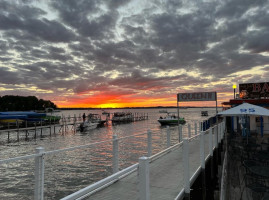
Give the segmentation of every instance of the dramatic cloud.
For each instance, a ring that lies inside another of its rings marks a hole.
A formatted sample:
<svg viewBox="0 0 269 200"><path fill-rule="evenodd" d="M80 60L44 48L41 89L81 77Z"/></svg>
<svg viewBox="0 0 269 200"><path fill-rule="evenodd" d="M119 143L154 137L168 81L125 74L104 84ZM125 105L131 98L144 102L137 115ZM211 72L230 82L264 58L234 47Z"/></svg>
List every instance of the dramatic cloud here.
<svg viewBox="0 0 269 200"><path fill-rule="evenodd" d="M269 2L265 0L228 0L218 1L214 0L188 1L169 0L165 1L159 0L144 1L140 0L82 0L14 1L2 0L0 4L0 87L1 95L35 95L41 98L54 101L58 106L87 106L91 107L114 106L141 106L174 105L170 99L176 100L176 92L217 91L219 95L219 103L234 95L230 85L235 83L268 81L269 61L269 11Z"/></svg>

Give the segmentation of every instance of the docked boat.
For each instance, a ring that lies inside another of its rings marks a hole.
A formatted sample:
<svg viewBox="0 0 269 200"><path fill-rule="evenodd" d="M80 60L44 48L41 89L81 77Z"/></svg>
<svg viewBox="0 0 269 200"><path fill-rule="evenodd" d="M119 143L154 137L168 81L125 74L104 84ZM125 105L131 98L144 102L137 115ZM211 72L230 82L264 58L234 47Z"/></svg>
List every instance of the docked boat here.
<svg viewBox="0 0 269 200"><path fill-rule="evenodd" d="M201 116L208 116L208 111L201 111Z"/></svg>
<svg viewBox="0 0 269 200"><path fill-rule="evenodd" d="M8 115L0 114L0 123L4 124L5 123L20 123L24 121L27 117L27 115Z"/></svg>
<svg viewBox="0 0 269 200"><path fill-rule="evenodd" d="M2 121L0 122L5 123L3 122L7 123L11 122L11 123L16 121L17 120L21 120L29 122L39 122L44 121L44 117L46 117L46 114L44 113L38 113L31 111L13 111L9 112L0 112L1 119ZM5 118L7 119L4 119Z"/></svg>
<svg viewBox="0 0 269 200"><path fill-rule="evenodd" d="M50 123L59 123L60 119L61 121L61 116L48 115L44 117L45 122Z"/></svg>
<svg viewBox="0 0 269 200"><path fill-rule="evenodd" d="M159 110L159 113L167 113L167 110Z"/></svg>
<svg viewBox="0 0 269 200"><path fill-rule="evenodd" d="M100 118L102 117L98 114L95 114L91 113L89 114L88 115L88 121L94 123L98 123L98 126L103 126L106 122L107 121Z"/></svg>
<svg viewBox="0 0 269 200"><path fill-rule="evenodd" d="M112 118L112 122L114 123L117 122L115 123L120 122L129 122L133 121L133 114L129 112L115 112Z"/></svg>
<svg viewBox="0 0 269 200"><path fill-rule="evenodd" d="M98 126L98 123L88 122L90 121L84 121L86 122L82 122L78 127L77 130L81 131L79 132L84 132L89 130L94 129Z"/></svg>
<svg viewBox="0 0 269 200"><path fill-rule="evenodd" d="M184 118L183 117L179 117L179 119L175 114L167 113L167 116L163 118L164 117L160 117L158 120L158 122L162 125L177 125L178 123L181 124L185 124L186 122Z"/></svg>

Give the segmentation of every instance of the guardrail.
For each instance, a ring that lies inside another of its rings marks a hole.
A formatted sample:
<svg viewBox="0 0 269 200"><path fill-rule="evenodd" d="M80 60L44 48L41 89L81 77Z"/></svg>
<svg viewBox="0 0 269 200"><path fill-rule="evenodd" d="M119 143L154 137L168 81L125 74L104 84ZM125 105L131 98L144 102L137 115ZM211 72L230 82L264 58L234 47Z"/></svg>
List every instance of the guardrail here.
<svg viewBox="0 0 269 200"><path fill-rule="evenodd" d="M150 130L146 133L138 134L130 136L119 138L115 135L113 137L113 162L112 166L114 174L64 198L62 199L78 199L84 196L92 193L120 179L125 176L134 171L139 167L139 172L141 181L138 181L143 185L140 185L140 195L141 199L149 199L148 194L149 196L149 163L155 160L169 152L183 146L184 153L184 157L187 161L188 153L188 143L195 139L200 138L202 142L204 137L204 132L198 135L197 126L196 124L195 127L194 136L188 139L181 140L182 136L182 127L180 124L179 129L179 139L180 143L171 146L170 130L168 126L167 129L166 134L167 142L166 149L152 156L152 134ZM0 165L9 163L21 160L35 159L35 177L34 200L44 200L44 171L45 169L44 164L44 160L45 156L58 153L80 149L87 148L91 146L104 143L111 142L111 140L107 140L94 143L78 146L72 147L51 151L45 151L43 147L36 148L35 154L0 160ZM119 140L123 140L128 138L140 136L147 134L147 157L141 157L139 160L139 164L135 164L120 171L119 170ZM197 175L201 171L198 169L190 179L187 164L188 162L184 161L185 165L186 164L184 172L186 181L185 182L184 191L185 197L190 191L190 186ZM210 146L213 152L213 143L212 128L210 128L209 132L211 140ZM190 126L188 126L188 133L189 137L192 135ZM180 199L183 193L182 190L179 194L178 199ZM201 158L201 167L203 168L204 165Z"/></svg>

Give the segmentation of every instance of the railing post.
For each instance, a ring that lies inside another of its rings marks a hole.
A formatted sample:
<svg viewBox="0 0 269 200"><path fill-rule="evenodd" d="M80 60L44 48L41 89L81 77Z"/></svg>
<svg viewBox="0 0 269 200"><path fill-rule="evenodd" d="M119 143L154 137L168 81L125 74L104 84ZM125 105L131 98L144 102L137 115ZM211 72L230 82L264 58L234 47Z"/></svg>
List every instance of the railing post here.
<svg viewBox="0 0 269 200"><path fill-rule="evenodd" d="M146 157L140 157L139 160L139 199L142 200L150 200L150 193L149 176L149 159Z"/></svg>
<svg viewBox="0 0 269 200"><path fill-rule="evenodd" d="M188 124L188 136L190 139L191 135L191 126L192 125Z"/></svg>
<svg viewBox="0 0 269 200"><path fill-rule="evenodd" d="M113 173L115 173L119 171L118 162L118 156L119 152L118 149L119 147L117 135L113 135Z"/></svg>
<svg viewBox="0 0 269 200"><path fill-rule="evenodd" d="M179 133L179 142L183 141L182 140L182 125L180 124L178 128L179 130L178 129Z"/></svg>
<svg viewBox="0 0 269 200"><path fill-rule="evenodd" d="M44 154L44 149L43 147L39 147L37 148L36 149L36 154L38 155L35 159L35 182L34 199L37 200L43 200L44 198L44 157L43 152Z"/></svg>
<svg viewBox="0 0 269 200"><path fill-rule="evenodd" d="M171 145L170 133L170 129L168 125L166 128L167 128L167 147L168 149Z"/></svg>
<svg viewBox="0 0 269 200"><path fill-rule="evenodd" d="M212 131L212 127L210 127L209 132L209 152L211 157L213 157L213 138Z"/></svg>
<svg viewBox="0 0 269 200"><path fill-rule="evenodd" d="M195 135L197 135L197 123L195 121ZM200 131L199 130L199 132L200 132Z"/></svg>
<svg viewBox="0 0 269 200"><path fill-rule="evenodd" d="M204 200L206 199L206 181L205 164L205 132L201 131L200 132L200 164L202 169L201 172L201 176L202 198Z"/></svg>
<svg viewBox="0 0 269 200"><path fill-rule="evenodd" d="M148 152L148 156L149 158L152 154L152 134L150 130L148 130L147 135L148 136L147 141L148 145L147 146Z"/></svg>
<svg viewBox="0 0 269 200"><path fill-rule="evenodd" d="M202 168L205 169L205 146L204 148L205 144L205 136L204 136L205 134L202 130L200 133L200 163Z"/></svg>
<svg viewBox="0 0 269 200"><path fill-rule="evenodd" d="M188 139L185 139L184 137L183 142L183 161L184 177L184 184L185 198L183 199L187 200L185 199L190 199L190 180L189 163L189 143Z"/></svg>

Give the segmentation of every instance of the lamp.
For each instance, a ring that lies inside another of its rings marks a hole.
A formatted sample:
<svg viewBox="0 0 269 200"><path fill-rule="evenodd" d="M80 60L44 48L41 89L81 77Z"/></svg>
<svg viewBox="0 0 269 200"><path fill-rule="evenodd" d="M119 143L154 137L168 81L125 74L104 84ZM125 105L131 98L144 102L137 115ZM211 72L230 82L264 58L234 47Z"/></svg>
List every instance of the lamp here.
<svg viewBox="0 0 269 200"><path fill-rule="evenodd" d="M233 84L234 94L234 98L235 100L235 96L236 84Z"/></svg>

